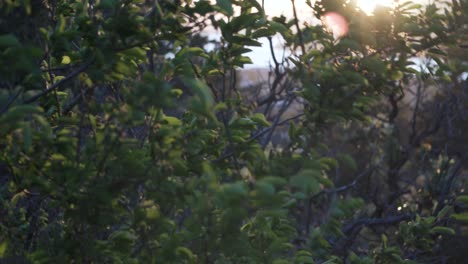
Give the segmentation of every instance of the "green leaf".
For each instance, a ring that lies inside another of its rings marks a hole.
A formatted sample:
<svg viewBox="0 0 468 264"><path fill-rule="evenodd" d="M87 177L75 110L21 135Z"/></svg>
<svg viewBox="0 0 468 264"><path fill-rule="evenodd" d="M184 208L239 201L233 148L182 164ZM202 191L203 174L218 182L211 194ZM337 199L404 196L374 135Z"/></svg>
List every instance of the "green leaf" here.
<svg viewBox="0 0 468 264"><path fill-rule="evenodd" d="M458 221L467 222L468 222L468 213L463 213L459 214L452 214L451 217L456 220Z"/></svg>
<svg viewBox="0 0 468 264"><path fill-rule="evenodd" d="M137 47L133 47L135 48L128 49L121 52L120 53L126 56L127 56L138 59L142 60L146 59L147 55L145 50L143 48Z"/></svg>
<svg viewBox="0 0 468 264"><path fill-rule="evenodd" d="M19 46L20 44L18 40L15 36L11 34L6 34L8 35L1 35L0 38L0 47L4 47Z"/></svg>
<svg viewBox="0 0 468 264"><path fill-rule="evenodd" d="M238 56L233 60L232 65L237 66L243 67L246 64L253 64L253 63L250 57L244 56Z"/></svg>
<svg viewBox="0 0 468 264"><path fill-rule="evenodd" d="M239 45L248 46L254 46L261 47L262 45L261 43L251 38L243 36L230 36L228 39L230 42L235 43Z"/></svg>
<svg viewBox="0 0 468 264"><path fill-rule="evenodd" d="M446 205L443 209L442 207L442 211L441 209L440 211L437 215L437 218L440 219L446 216L449 212L451 210L451 206Z"/></svg>
<svg viewBox="0 0 468 264"><path fill-rule="evenodd" d="M307 169L309 170L304 170L290 178L290 185L299 189L300 190L304 191L304 192L312 195L318 193L320 190L320 184L318 180L321 176L321 175L320 171L313 170Z"/></svg>
<svg viewBox="0 0 468 264"><path fill-rule="evenodd" d="M258 13L247 13L245 14L241 14L240 16L234 17L231 21L230 25L233 33L237 33L241 30L247 28L252 28L252 26L259 18L259 17Z"/></svg>
<svg viewBox="0 0 468 264"><path fill-rule="evenodd" d="M324 158L319 159L319 161L321 165L325 170L329 170L333 168L337 167L338 163L337 163L336 159L328 157L324 157Z"/></svg>
<svg viewBox="0 0 468 264"><path fill-rule="evenodd" d="M384 62L379 58L376 56L372 56L364 59L363 58L362 64L364 67L370 71L374 72L378 74L384 74L386 71L386 66Z"/></svg>
<svg viewBox="0 0 468 264"><path fill-rule="evenodd" d="M251 120L255 122L259 125L264 126L270 126L270 123L266 120L265 116L261 113L255 113L251 118Z"/></svg>
<svg viewBox="0 0 468 264"><path fill-rule="evenodd" d="M11 200L11 204L13 207L17 207L16 206L20 200L26 198L27 196L25 192L23 191L21 191L17 193L12 196Z"/></svg>
<svg viewBox="0 0 468 264"><path fill-rule="evenodd" d="M354 158L347 154L340 154L342 155L338 155L338 159L343 163L343 165L350 167L350 169L354 171L357 170L357 164Z"/></svg>
<svg viewBox="0 0 468 264"><path fill-rule="evenodd" d="M209 76L216 75L214 76L222 74L222 71L218 69L213 69L209 71L208 71L207 75Z"/></svg>
<svg viewBox="0 0 468 264"><path fill-rule="evenodd" d="M176 251L177 255L181 256L185 256L186 257L190 260L195 260L196 258L196 257L192 252L191 250L185 247L177 247Z"/></svg>
<svg viewBox="0 0 468 264"><path fill-rule="evenodd" d="M337 45L337 49L345 51L348 49L355 50L361 50L361 48L360 44L356 41L352 39L348 38L342 38Z"/></svg>
<svg viewBox="0 0 468 264"><path fill-rule="evenodd" d="M455 231L452 228L440 226L435 226L437 227L433 227L430 231L431 233L436 234L454 235L455 235Z"/></svg>
<svg viewBox="0 0 468 264"><path fill-rule="evenodd" d="M178 63L187 63L186 59L189 59L193 57L194 56L198 56L206 58L210 57L209 56L202 48L196 47L185 47L180 50L180 51L176 53L175 58L175 62Z"/></svg>
<svg viewBox="0 0 468 264"><path fill-rule="evenodd" d="M443 50L435 48L432 48L428 50L428 52L434 54L438 55L447 56L447 55Z"/></svg>
<svg viewBox="0 0 468 264"><path fill-rule="evenodd" d="M284 24L272 21L270 21L270 27L273 31L278 32L282 34L285 34L289 32L289 30Z"/></svg>
<svg viewBox="0 0 468 264"><path fill-rule="evenodd" d="M221 103L216 104L214 110L216 112L218 112L223 111L228 109L228 105L224 102L219 102Z"/></svg>
<svg viewBox="0 0 468 264"><path fill-rule="evenodd" d="M203 82L199 80L193 79L185 79L184 81L187 85L187 86L192 88L192 90L195 94L191 101L191 109L196 113L204 116L208 118L213 121L216 121L213 110L214 106L214 98L212 93L209 87Z"/></svg>
<svg viewBox="0 0 468 264"><path fill-rule="evenodd" d="M307 195L305 193L301 192L294 192L292 195L292 197L299 200L303 200L307 198Z"/></svg>
<svg viewBox="0 0 468 264"><path fill-rule="evenodd" d="M397 6L397 10L398 9L402 11L406 11L415 9L419 9L423 7L422 6L421 4L415 4L415 3L411 1L407 1Z"/></svg>
<svg viewBox="0 0 468 264"><path fill-rule="evenodd" d="M275 190L274 186L270 183L265 181L257 181L256 184L256 188L261 195L269 197L274 195L275 191Z"/></svg>
<svg viewBox="0 0 468 264"><path fill-rule="evenodd" d="M388 237L384 234L382 234L381 237L383 245L383 248L387 248L388 246L387 247L388 243Z"/></svg>
<svg viewBox="0 0 468 264"><path fill-rule="evenodd" d="M272 29L262 28L252 33L252 38L256 39L258 38L272 36L276 34L276 33L277 32Z"/></svg>
<svg viewBox="0 0 468 264"><path fill-rule="evenodd" d="M283 259L277 259L272 262L274 264L287 264L291 263L287 260Z"/></svg>
<svg viewBox="0 0 468 264"><path fill-rule="evenodd" d="M52 136L52 129L49 122L47 120L44 116L38 114L34 114L34 119L40 124L42 133L47 138L51 138Z"/></svg>
<svg viewBox="0 0 468 264"><path fill-rule="evenodd" d="M229 16L232 16L234 12L233 9L231 0L217 0L216 2L219 7L223 13Z"/></svg>
<svg viewBox="0 0 468 264"><path fill-rule="evenodd" d="M182 125L182 121L179 119L175 117L169 116L164 116L163 120L167 122L167 124L171 125L172 126L180 126Z"/></svg>
<svg viewBox="0 0 468 264"><path fill-rule="evenodd" d="M8 242L6 241L4 241L0 243L0 258L3 258L7 249L8 245Z"/></svg>
<svg viewBox="0 0 468 264"><path fill-rule="evenodd" d="M9 111L3 115L0 119L0 123L4 124L8 124L20 121L27 115L29 114L38 113L42 112L42 109L36 106L30 105L18 105L20 106L15 106L9 109Z"/></svg>
<svg viewBox="0 0 468 264"><path fill-rule="evenodd" d="M126 250L130 249L132 245L137 238L133 231L131 230L118 230L114 232L109 236L109 240L113 242L117 249Z"/></svg>
<svg viewBox="0 0 468 264"><path fill-rule="evenodd" d="M461 195L456 198L456 199L458 202L462 202L463 203L468 204L468 195Z"/></svg>
<svg viewBox="0 0 468 264"><path fill-rule="evenodd" d="M58 16L58 23L56 25L56 32L61 33L63 33L65 30L67 24L66 21L65 17L63 15L59 15L61 16Z"/></svg>
<svg viewBox="0 0 468 264"><path fill-rule="evenodd" d="M158 206L151 201L145 201L143 205L146 216L147 219L152 220L158 219L160 215L160 211Z"/></svg>
<svg viewBox="0 0 468 264"><path fill-rule="evenodd" d="M399 71L393 71L391 74L391 79L395 81L401 80L404 76L403 72Z"/></svg>
<svg viewBox="0 0 468 264"><path fill-rule="evenodd" d="M30 149L32 144L32 135L31 126L29 123L25 123L25 124L23 127L23 146L26 153L29 152Z"/></svg>
<svg viewBox="0 0 468 264"><path fill-rule="evenodd" d="M111 9L115 7L116 1L117 0L102 0L98 3L100 4L96 7L103 9Z"/></svg>
<svg viewBox="0 0 468 264"><path fill-rule="evenodd" d="M258 11L263 13L264 10L263 9L260 3L258 2L260 1L254 0L249 0L249 2L253 5L251 6L255 7Z"/></svg>
<svg viewBox="0 0 468 264"><path fill-rule="evenodd" d="M315 263L314 261L311 253L305 250L301 250L297 252L296 255L294 262L295 263L313 264Z"/></svg>
<svg viewBox="0 0 468 264"><path fill-rule="evenodd" d="M223 187L223 192L229 195L241 197L243 197L247 196L247 189L245 183L241 182L236 182L238 183L226 184Z"/></svg>
<svg viewBox="0 0 468 264"><path fill-rule="evenodd" d="M92 115L88 115L89 120L91 125L92 125L93 130L96 130L97 126L97 124L96 117Z"/></svg>
<svg viewBox="0 0 468 264"><path fill-rule="evenodd" d="M326 177L323 177L323 176L318 179L319 183L320 183L324 186L328 188L330 188L334 186L334 184L332 180Z"/></svg>
<svg viewBox="0 0 468 264"><path fill-rule="evenodd" d="M282 186L286 184L287 182L284 178L271 176L267 176L260 179L259 181L265 181L270 183L276 186Z"/></svg>
<svg viewBox="0 0 468 264"><path fill-rule="evenodd" d="M174 96L176 98L178 98L183 95L183 90L181 89L174 88L170 90L170 94Z"/></svg>

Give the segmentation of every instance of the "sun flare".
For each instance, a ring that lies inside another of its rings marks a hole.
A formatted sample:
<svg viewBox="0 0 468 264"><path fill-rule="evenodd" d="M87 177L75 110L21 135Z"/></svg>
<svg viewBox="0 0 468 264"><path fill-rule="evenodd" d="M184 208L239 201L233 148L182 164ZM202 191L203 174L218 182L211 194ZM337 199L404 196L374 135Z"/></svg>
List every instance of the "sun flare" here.
<svg viewBox="0 0 468 264"><path fill-rule="evenodd" d="M395 2L394 0L357 0L357 2L356 2L358 7L367 14L372 14L376 6L379 5L390 7L394 6Z"/></svg>

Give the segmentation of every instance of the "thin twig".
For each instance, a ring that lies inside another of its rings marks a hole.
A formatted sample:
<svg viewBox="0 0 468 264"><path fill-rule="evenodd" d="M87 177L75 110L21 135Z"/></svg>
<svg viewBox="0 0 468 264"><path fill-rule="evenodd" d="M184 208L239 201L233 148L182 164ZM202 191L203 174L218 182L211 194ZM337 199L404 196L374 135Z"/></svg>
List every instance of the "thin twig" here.
<svg viewBox="0 0 468 264"><path fill-rule="evenodd" d="M340 187L329 189L325 189L316 194L309 198L307 205L306 226L306 234L308 235L310 231L310 223L312 219L312 211L311 209L313 201L318 197L324 194L333 194L343 192L355 187L360 180L361 179L366 176L371 174L379 165L382 161L380 163L373 166L362 172L358 175L355 178L351 183Z"/></svg>
<svg viewBox="0 0 468 264"><path fill-rule="evenodd" d="M53 91L60 86L73 78L79 74L84 71L91 65L94 60L95 59L92 59L85 63L77 69L72 72L64 78L57 82L52 85L45 90L28 99L23 102L27 104L28 104L33 102L46 95Z"/></svg>
<svg viewBox="0 0 468 264"><path fill-rule="evenodd" d="M0 111L0 115L1 115L8 111L8 110L11 105L18 97L23 91L23 88L20 88L18 92L10 97L7 102L2 108Z"/></svg>
<svg viewBox="0 0 468 264"><path fill-rule="evenodd" d="M68 112L72 110L74 106L75 106L82 101L83 97L81 93L80 93L72 99L70 103L63 107L62 114L63 115L67 114Z"/></svg>
<svg viewBox="0 0 468 264"><path fill-rule="evenodd" d="M412 142L416 135L416 129L418 113L421 99L421 89L422 83L421 85L422 80L418 80L418 82L416 94L416 100L415 105L412 116L411 125L411 134L409 139L411 143Z"/></svg>
<svg viewBox="0 0 468 264"><path fill-rule="evenodd" d="M293 98L290 98L284 105L280 110L280 111L277 115L273 124L266 138L264 139L262 143L262 146L264 149L270 140L274 132L274 131L278 125L280 120L282 116L290 106L293 101Z"/></svg>
<svg viewBox="0 0 468 264"><path fill-rule="evenodd" d="M306 53L305 45L303 39L302 31L300 28L299 23L298 16L296 11L295 0L291 0L293 8L293 12L295 25L298 32L297 32L301 48L302 52L303 57Z"/></svg>

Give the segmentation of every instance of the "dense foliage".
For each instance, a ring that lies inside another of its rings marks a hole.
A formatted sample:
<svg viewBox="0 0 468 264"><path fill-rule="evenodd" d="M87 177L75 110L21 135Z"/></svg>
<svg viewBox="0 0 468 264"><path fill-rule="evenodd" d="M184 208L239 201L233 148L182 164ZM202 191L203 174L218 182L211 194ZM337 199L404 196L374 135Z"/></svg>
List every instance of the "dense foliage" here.
<svg viewBox="0 0 468 264"><path fill-rule="evenodd" d="M180 1L172 0L8 0L0 2L0 256L4 263L445 263L462 263L467 251L468 198L466 191L468 147L465 133L468 103L466 46L468 22L468 0L439 1L425 6L402 0L394 9L378 7L372 17L357 9L354 1L307 1L311 16L322 19L332 12L345 18L350 31L341 37L329 27L300 20L293 0L294 18L272 17L265 13L261 0ZM272 46L271 76L257 94L237 85L238 70L250 62L249 47L261 45L265 37ZM201 32L212 26L221 33L221 40L210 46ZM271 38L281 36L288 56L278 57ZM288 141L272 145L274 136L287 130ZM293 106L300 111L287 115Z"/></svg>

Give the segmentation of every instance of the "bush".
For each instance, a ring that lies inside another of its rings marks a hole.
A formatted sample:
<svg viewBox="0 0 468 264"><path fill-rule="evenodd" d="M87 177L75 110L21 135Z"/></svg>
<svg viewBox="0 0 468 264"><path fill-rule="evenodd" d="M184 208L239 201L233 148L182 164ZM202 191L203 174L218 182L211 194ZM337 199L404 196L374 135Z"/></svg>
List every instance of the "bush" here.
<svg viewBox="0 0 468 264"><path fill-rule="evenodd" d="M349 31L332 32L333 27L303 23L297 18L269 17L258 1L193 1L111 0L89 1L62 0L50 1L7 1L0 5L0 187L0 257L8 263L399 263L459 261L464 258L448 246L450 239L466 239L467 208L466 177L467 150L448 151L454 140L450 133L462 128L466 106L465 83L460 76L466 69L466 60L450 55L462 48L467 22L468 3L463 0L453 1L445 7L402 2L394 9L378 7L370 17L349 1L306 1L315 17L323 19L333 13L348 23ZM272 50L271 76L260 97L242 95L236 82L239 69L250 63L249 47L255 46L280 35L291 55L280 60ZM206 49L207 39L200 33L210 25L223 35L213 49ZM272 136L288 127L288 141L279 146L271 144ZM294 106L302 111L294 116L284 114ZM431 60L420 69L413 65L427 59Z"/></svg>

